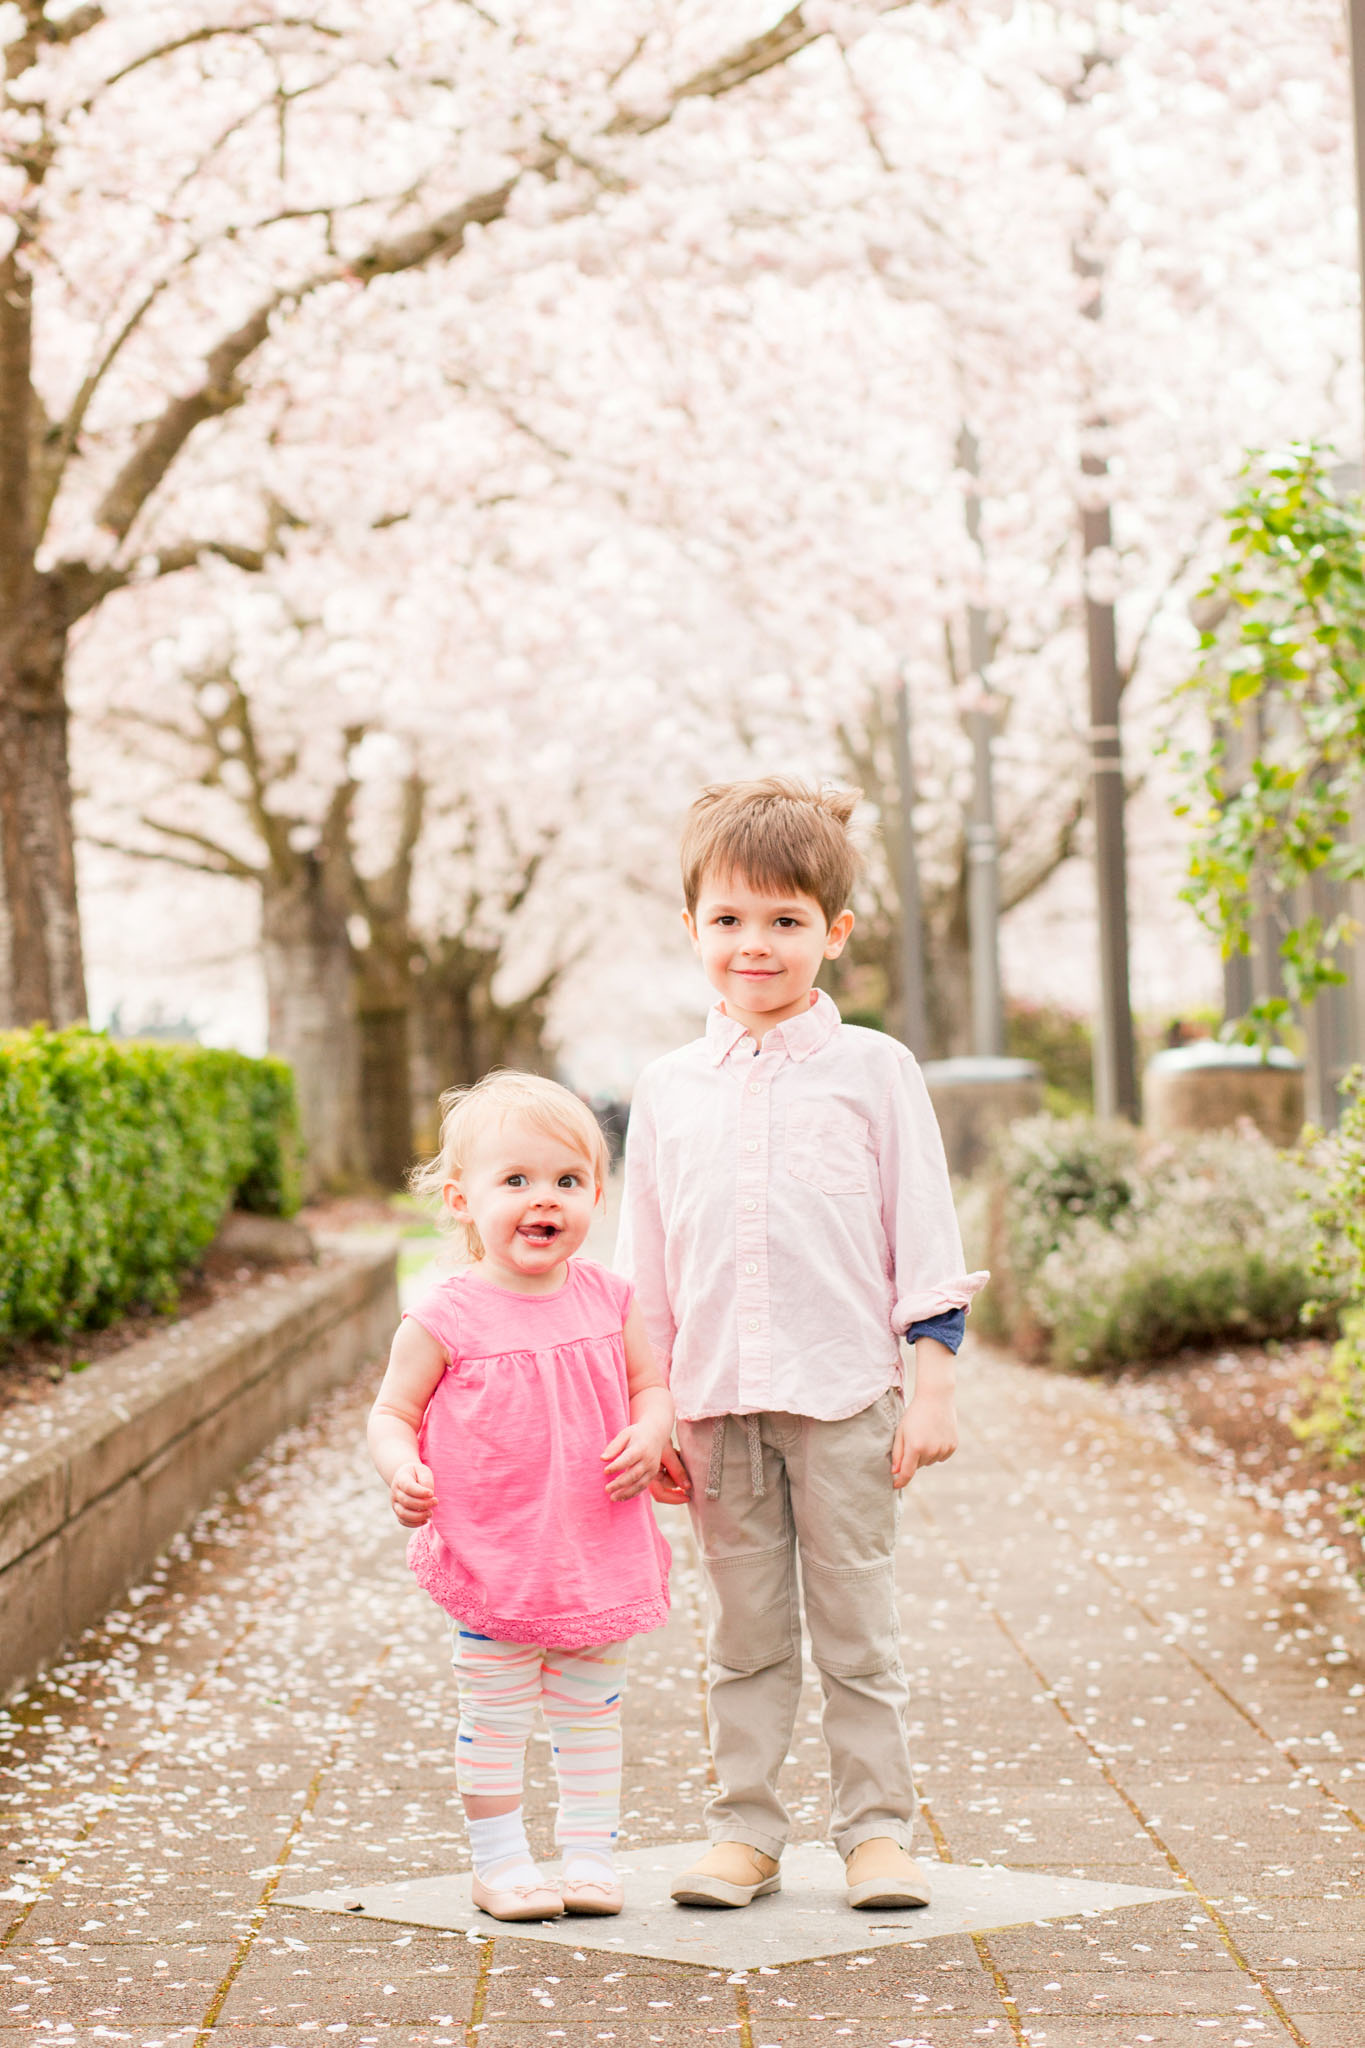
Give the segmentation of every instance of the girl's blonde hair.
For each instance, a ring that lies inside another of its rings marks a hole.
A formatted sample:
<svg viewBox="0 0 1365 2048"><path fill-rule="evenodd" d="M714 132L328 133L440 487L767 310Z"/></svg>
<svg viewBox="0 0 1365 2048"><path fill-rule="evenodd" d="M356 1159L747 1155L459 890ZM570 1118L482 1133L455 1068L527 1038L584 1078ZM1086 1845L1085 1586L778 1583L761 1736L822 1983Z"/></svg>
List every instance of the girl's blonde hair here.
<svg viewBox="0 0 1365 2048"><path fill-rule="evenodd" d="M440 1197L446 1183L461 1177L477 1134L507 1116L519 1116L540 1131L562 1139L590 1165L597 1187L604 1185L609 1171L609 1155L603 1133L592 1111L567 1088L543 1076L497 1068L470 1086L448 1089L439 1098L442 1115L438 1153L429 1162L412 1170L408 1186L416 1195ZM478 1261L486 1251L472 1218L456 1216L443 1205L442 1222L463 1238L469 1258Z"/></svg>

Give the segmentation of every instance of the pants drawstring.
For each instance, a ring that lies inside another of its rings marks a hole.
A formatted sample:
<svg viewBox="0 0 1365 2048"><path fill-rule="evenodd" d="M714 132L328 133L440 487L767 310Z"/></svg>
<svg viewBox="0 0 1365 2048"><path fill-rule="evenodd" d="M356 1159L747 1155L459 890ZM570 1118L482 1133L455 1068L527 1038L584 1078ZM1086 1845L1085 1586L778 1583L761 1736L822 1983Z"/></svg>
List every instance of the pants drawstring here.
<svg viewBox="0 0 1365 2048"><path fill-rule="evenodd" d="M756 1499L765 1497L766 1487L763 1470L763 1458L758 1415L751 1413L733 1418L743 1424L748 1455L752 1495ZM704 1497L713 1500L719 1498L723 1474L725 1437L729 1417L717 1416L713 1421Z"/></svg>

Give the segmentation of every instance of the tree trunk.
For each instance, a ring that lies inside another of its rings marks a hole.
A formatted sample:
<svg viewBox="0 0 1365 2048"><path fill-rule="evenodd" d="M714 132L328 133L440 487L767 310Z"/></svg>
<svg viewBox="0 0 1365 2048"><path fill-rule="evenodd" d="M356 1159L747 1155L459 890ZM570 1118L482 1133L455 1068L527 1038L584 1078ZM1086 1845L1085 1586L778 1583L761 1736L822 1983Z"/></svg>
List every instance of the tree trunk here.
<svg viewBox="0 0 1365 2048"><path fill-rule="evenodd" d="M409 1014L406 1008L364 1009L358 1011L363 1137L368 1177L384 1189L401 1189L414 1159L413 1110L409 1042Z"/></svg>
<svg viewBox="0 0 1365 2048"><path fill-rule="evenodd" d="M374 941L356 957L355 997L359 1044L363 1139L368 1177L383 1188L400 1189L413 1162L414 1148L410 1018L413 984L405 963Z"/></svg>
<svg viewBox="0 0 1365 2048"><path fill-rule="evenodd" d="M936 1059L969 1053L972 1049L970 937L965 863L961 859L949 892L929 897L924 906L924 964L927 1041L925 1057ZM821 981L845 1011L879 1017L887 1029L896 1030L899 941L894 904L891 913L882 905L859 921L843 957L822 973Z"/></svg>
<svg viewBox="0 0 1365 2048"><path fill-rule="evenodd" d="M927 967L927 988L932 1056L937 1058L961 1056L972 1052L972 987L968 882L965 858L959 860L957 870L945 896L936 904L929 937Z"/></svg>
<svg viewBox="0 0 1365 2048"><path fill-rule="evenodd" d="M84 1017L86 1004L76 897L64 680L67 620L64 589L57 577L40 575L33 562L36 541L33 484L35 403L31 383L31 280L29 266L12 251L0 263L0 948L0 1025L25 1025L41 1021L60 1026Z"/></svg>
<svg viewBox="0 0 1365 2048"><path fill-rule="evenodd" d="M27 986L29 997L16 1022L48 1021L57 1028L84 1019L87 1007L77 896L68 740L68 716L64 693L66 639L57 589L40 581L29 637L20 649L15 700L19 761L18 805L24 886L37 917L36 939L15 985Z"/></svg>
<svg viewBox="0 0 1365 2048"><path fill-rule="evenodd" d="M42 1021L58 1027L81 1020L87 1011L76 887L68 749L68 722L63 690L65 640L58 621L43 620L41 605L52 593L40 584L28 609L29 617L0 650L0 937L0 1025L24 1026Z"/></svg>
<svg viewBox="0 0 1365 2048"><path fill-rule="evenodd" d="M553 971L540 985L515 1002L500 1004L491 993L501 956L496 949L471 946L458 939L443 941L428 953L426 968L414 985L412 1067L418 1139L421 1150L435 1150L438 1096L448 1088L468 1085L494 1067L506 1066L544 1072L551 1062L544 1043L546 1010L558 971Z"/></svg>
<svg viewBox="0 0 1365 2048"><path fill-rule="evenodd" d="M293 1067L306 1152L305 1177L310 1193L343 1190L364 1179L366 1166L361 1104L359 1040L354 1012L353 970L344 896L329 877L329 863L315 852L301 858L287 879L269 873L263 881L262 938L268 1001L270 1048Z"/></svg>

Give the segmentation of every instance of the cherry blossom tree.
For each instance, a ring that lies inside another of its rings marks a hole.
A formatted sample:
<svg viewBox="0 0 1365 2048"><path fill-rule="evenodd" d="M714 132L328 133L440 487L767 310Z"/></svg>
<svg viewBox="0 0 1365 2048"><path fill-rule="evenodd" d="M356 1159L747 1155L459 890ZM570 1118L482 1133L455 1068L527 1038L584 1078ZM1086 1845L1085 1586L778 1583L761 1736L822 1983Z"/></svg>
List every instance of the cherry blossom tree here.
<svg viewBox="0 0 1365 2048"><path fill-rule="evenodd" d="M6 484L0 521L0 872L3 876L0 1016L66 1020L85 1008L70 810L65 669L69 636L111 596L136 581L171 576L213 557L258 572L295 515L244 462L233 422L282 371L297 310L318 299L332 307L417 271L450 264L532 190L553 190L553 211L588 211L639 174L638 152L683 109L723 98L801 54L838 23L877 17L899 0L803 9L737 24L735 8L584 10L524 0L501 15L443 0L380 12L358 0L298 8L284 0L170 0L50 9L46 0L5 0L0 277L0 465Z"/></svg>
<svg viewBox="0 0 1365 2048"><path fill-rule="evenodd" d="M792 10L714 63L739 23L708 6L615 22L529 5L500 29L460 7L408 10L433 41L341 15L253 27L206 5L192 14L197 41L140 65L141 89L191 85L221 106L221 140L141 137L140 184L176 203L138 212L117 297L63 156L80 91L148 48L148 10L89 25L13 74L58 142L23 256L55 343L36 371L53 418L70 419L69 383L99 338L62 283L78 250L113 352L76 428L37 563L102 562L112 578L84 614L71 666L92 832L148 851L213 858L176 834L200 832L266 892L263 826L246 815L240 746L216 767L193 684L228 659L269 761L258 799L282 852L269 958L297 1018L337 1016L352 1050L275 1015L296 1060L340 1074L408 1069L395 1050L405 1032L425 1076L451 1073L451 1040L496 1057L499 1005L545 1011L604 952L602 901L672 896L672 822L696 781L761 766L856 776L867 787L872 845L861 962L889 978L899 804L885 734L887 691L903 669L914 688L939 1048L959 1049L965 1030L965 718L975 705L961 640L969 602L990 612L1007 900L1022 903L1085 836L1084 608L1112 608L1138 736L1189 642L1182 592L1253 420L1312 432L1346 404L1349 242L1335 208L1346 132L1326 7L1295 0L1270 30L1227 5L1200 7L919 5ZM955 448L964 420L981 439L984 558L968 542ZM1076 478L1088 461L1087 503L1115 502L1113 546L1079 557ZM150 485L112 549L96 515L131 462ZM162 718L166 753L108 771L110 731L146 736ZM82 129L83 164L107 163L121 81ZM336 893L282 878L316 874L336 845ZM191 18L185 6L157 11L163 41ZM1104 269L1097 309L1076 253Z"/></svg>

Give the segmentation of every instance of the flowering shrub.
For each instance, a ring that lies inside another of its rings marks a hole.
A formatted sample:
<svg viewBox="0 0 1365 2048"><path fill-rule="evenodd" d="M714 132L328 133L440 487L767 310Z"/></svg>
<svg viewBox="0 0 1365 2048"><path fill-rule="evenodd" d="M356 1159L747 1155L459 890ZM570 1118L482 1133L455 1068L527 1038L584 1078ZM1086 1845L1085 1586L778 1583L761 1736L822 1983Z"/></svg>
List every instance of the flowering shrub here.
<svg viewBox="0 0 1365 2048"><path fill-rule="evenodd" d="M0 1036L0 1341L17 1335L58 1333L107 1323L131 1303L173 1304L178 1273L205 1248L230 1205L285 1215L298 1206L293 1076L283 1063L188 1045L120 1042L75 1027L55 1034L41 1029Z"/></svg>
<svg viewBox="0 0 1365 2048"><path fill-rule="evenodd" d="M1003 1309L1012 1333L1054 1362L1088 1371L1168 1354L1185 1345L1288 1336L1303 1329L1306 1309L1320 1326L1332 1317L1314 1277L1316 1233L1310 1200L1320 1186L1308 1165L1279 1153L1251 1127L1145 1148L1128 1126L1039 1117L1016 1126L1002 1149L994 1254L1003 1266Z"/></svg>

